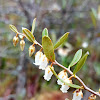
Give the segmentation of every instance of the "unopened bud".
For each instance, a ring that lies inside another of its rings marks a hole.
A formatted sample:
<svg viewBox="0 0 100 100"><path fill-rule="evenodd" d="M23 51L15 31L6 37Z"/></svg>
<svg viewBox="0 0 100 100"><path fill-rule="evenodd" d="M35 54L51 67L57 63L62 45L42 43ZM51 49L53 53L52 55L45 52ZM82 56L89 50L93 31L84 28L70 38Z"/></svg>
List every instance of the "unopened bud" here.
<svg viewBox="0 0 100 100"><path fill-rule="evenodd" d="M29 48L29 56L31 57L35 51L35 48L32 44Z"/></svg>
<svg viewBox="0 0 100 100"><path fill-rule="evenodd" d="M16 46L19 41L19 38L16 36L14 36L13 41L13 45Z"/></svg>
<svg viewBox="0 0 100 100"><path fill-rule="evenodd" d="M21 51L23 51L25 46L25 42L26 41L22 40L21 39L20 44Z"/></svg>
<svg viewBox="0 0 100 100"><path fill-rule="evenodd" d="M88 99L89 100L95 100L96 99L96 95L92 94L91 94Z"/></svg>

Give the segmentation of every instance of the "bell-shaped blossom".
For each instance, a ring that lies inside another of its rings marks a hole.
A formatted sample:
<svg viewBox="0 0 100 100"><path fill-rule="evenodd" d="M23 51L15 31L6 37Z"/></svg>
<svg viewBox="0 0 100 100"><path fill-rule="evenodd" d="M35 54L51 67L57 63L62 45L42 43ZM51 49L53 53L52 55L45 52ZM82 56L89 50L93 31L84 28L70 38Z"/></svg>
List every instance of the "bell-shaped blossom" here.
<svg viewBox="0 0 100 100"><path fill-rule="evenodd" d="M66 72L67 71L62 70L64 71L61 71L58 75L59 78L63 80L67 78L68 78L68 76ZM62 85L63 83L58 79L57 81L58 85Z"/></svg>
<svg viewBox="0 0 100 100"><path fill-rule="evenodd" d="M40 51L38 51L35 55L35 63L33 64L38 65L40 65L41 57L42 59L43 53Z"/></svg>
<svg viewBox="0 0 100 100"><path fill-rule="evenodd" d="M83 96L82 90L78 89L74 91L73 95L73 99L71 100L80 100L84 97Z"/></svg>
<svg viewBox="0 0 100 100"><path fill-rule="evenodd" d="M47 68L48 61L47 56L46 58L45 54L41 56L39 63L39 69L45 70L46 66Z"/></svg>
<svg viewBox="0 0 100 100"><path fill-rule="evenodd" d="M91 94L88 99L89 100L95 100L96 99L96 95L92 94Z"/></svg>
<svg viewBox="0 0 100 100"><path fill-rule="evenodd" d="M72 84L72 80L71 80L68 78L67 78L63 81L66 82L62 84L62 87L60 89L63 93L67 93L69 91L67 91L70 87L67 85L65 83L70 83Z"/></svg>
<svg viewBox="0 0 100 100"><path fill-rule="evenodd" d="M49 65L45 68L45 72L44 79L48 81L50 80L53 74L50 68L51 66ZM54 67L52 65L53 71L54 69Z"/></svg>

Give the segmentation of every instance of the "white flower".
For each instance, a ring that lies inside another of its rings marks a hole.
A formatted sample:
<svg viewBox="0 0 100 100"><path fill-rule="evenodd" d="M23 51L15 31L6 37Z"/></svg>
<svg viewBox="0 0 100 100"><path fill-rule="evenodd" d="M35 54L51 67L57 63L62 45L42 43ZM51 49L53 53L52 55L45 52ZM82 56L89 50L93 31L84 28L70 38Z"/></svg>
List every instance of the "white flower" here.
<svg viewBox="0 0 100 100"><path fill-rule="evenodd" d="M67 73L63 70L64 71L61 71L58 75L59 78L63 80L67 78L68 78L68 77ZM63 83L58 79L57 81L58 85L62 85Z"/></svg>
<svg viewBox="0 0 100 100"><path fill-rule="evenodd" d="M45 70L45 72L44 79L48 81L50 80L53 74L50 68L52 66L48 65ZM54 69L53 65L52 68Z"/></svg>
<svg viewBox="0 0 100 100"><path fill-rule="evenodd" d="M88 46L88 42L83 42L82 45L83 48L87 48Z"/></svg>
<svg viewBox="0 0 100 100"><path fill-rule="evenodd" d="M35 63L33 64L38 65L40 65L40 61L43 55L44 54L40 51L38 51L35 55Z"/></svg>
<svg viewBox="0 0 100 100"><path fill-rule="evenodd" d="M59 55L64 57L68 55L68 53L72 50L68 49L60 48L59 47L58 52Z"/></svg>
<svg viewBox="0 0 100 100"><path fill-rule="evenodd" d="M65 83L70 83L72 84L72 80L71 80L68 78L67 78L63 81L66 82L62 84L62 87L60 89L63 93L67 93L69 91L67 91L70 87L67 85Z"/></svg>
<svg viewBox="0 0 100 100"><path fill-rule="evenodd" d="M73 99L71 100L81 100L82 97L83 99L83 95L82 90L78 89L74 91L73 95Z"/></svg>
<svg viewBox="0 0 100 100"><path fill-rule="evenodd" d="M39 69L45 70L46 67L48 63L48 60L46 56L44 55L42 56L41 57L39 63L40 64Z"/></svg>

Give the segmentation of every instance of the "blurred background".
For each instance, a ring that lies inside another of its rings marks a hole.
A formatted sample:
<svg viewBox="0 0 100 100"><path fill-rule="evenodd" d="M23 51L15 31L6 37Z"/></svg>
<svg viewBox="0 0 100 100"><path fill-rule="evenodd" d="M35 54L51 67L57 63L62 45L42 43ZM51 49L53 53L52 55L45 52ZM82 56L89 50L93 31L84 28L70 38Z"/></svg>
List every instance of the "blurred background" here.
<svg viewBox="0 0 100 100"><path fill-rule="evenodd" d="M16 26L19 31L20 33L21 31L22 26L27 28L31 30L31 25L34 18L37 18L35 31L34 34L37 41L41 43L41 38L42 30L46 27L49 31L49 35L54 43L56 42L58 38L64 34L66 32L70 32L70 34L68 38L64 44L59 48L55 51L56 56L56 60L63 65L67 67L71 61L76 51L81 48L83 49L83 54L87 51L91 52L84 66L77 74L84 82L87 86L96 91L98 91L100 86L100 0L0 0L0 100L65 100L65 98L72 100L72 94L74 90L73 88L70 88L68 93L66 94L62 93L59 89L60 89L60 85L57 85L55 76L53 76L51 80L48 82L43 79L44 72L41 70L39 70L37 66L33 65L34 59L34 55L30 58L29 59L28 53L28 49L31 44L29 41L25 40L26 42L25 48L24 52L21 52L19 43L15 48L13 44L12 40L15 35L9 28L9 24L12 24ZM90 94L89 92L84 90L84 95L83 100L87 100L87 99ZM55 65L55 69L58 74L62 69L56 66ZM40 49L37 45L36 47L36 51ZM80 84L76 81L75 82L76 84ZM100 100L100 98L97 98L97 100ZM72 71L74 68L73 66Z"/></svg>

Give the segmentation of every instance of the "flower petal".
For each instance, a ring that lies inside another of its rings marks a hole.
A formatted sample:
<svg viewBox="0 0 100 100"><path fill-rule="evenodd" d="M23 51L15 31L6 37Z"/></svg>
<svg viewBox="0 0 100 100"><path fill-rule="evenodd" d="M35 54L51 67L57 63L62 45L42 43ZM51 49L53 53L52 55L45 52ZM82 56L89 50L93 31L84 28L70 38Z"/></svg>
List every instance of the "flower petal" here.
<svg viewBox="0 0 100 100"><path fill-rule="evenodd" d="M48 81L50 80L53 74L50 68L51 66L50 65L46 67L45 72L44 79ZM53 66L52 65L52 67L53 67Z"/></svg>

